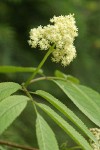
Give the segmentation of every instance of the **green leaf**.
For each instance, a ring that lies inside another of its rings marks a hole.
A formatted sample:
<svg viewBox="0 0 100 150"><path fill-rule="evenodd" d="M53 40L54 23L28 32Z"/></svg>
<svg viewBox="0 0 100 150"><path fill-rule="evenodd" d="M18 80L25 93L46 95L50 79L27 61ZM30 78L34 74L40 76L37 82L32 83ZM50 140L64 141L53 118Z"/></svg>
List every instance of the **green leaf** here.
<svg viewBox="0 0 100 150"><path fill-rule="evenodd" d="M24 67L10 66L0 66L0 73L10 73L23 72L33 72L37 69L36 68L30 67ZM43 72L41 69L37 72L40 74L44 73Z"/></svg>
<svg viewBox="0 0 100 150"><path fill-rule="evenodd" d="M97 142L97 140L96 140L94 135L90 132L83 122L73 113L70 109L57 99L55 97L48 93L44 91L40 90L36 91L36 95L37 93L38 95L43 97L44 98L56 108L61 112L70 120L82 130L87 136L95 142Z"/></svg>
<svg viewBox="0 0 100 150"><path fill-rule="evenodd" d="M18 90L22 88L21 87L18 83L10 82L2 82L4 83L0 83L0 101L5 98L9 96Z"/></svg>
<svg viewBox="0 0 100 150"><path fill-rule="evenodd" d="M73 82L64 82L60 80L55 80L57 81L54 81L63 91L73 102L90 120L100 127L100 94L93 90L85 86L72 83Z"/></svg>
<svg viewBox="0 0 100 150"><path fill-rule="evenodd" d="M7 150L7 149L1 146L0 145L0 150Z"/></svg>
<svg viewBox="0 0 100 150"><path fill-rule="evenodd" d="M89 144L82 135L77 132L69 123L66 122L68 121L66 121L54 111L48 106L44 104L36 104L44 111L58 124L71 138L79 145L85 150L92 150L91 146Z"/></svg>
<svg viewBox="0 0 100 150"><path fill-rule="evenodd" d="M56 70L54 74L55 74L56 77L64 78L65 79L73 82L77 84L81 83L80 82L78 79L70 75L67 75L62 72L58 70Z"/></svg>
<svg viewBox="0 0 100 150"><path fill-rule="evenodd" d="M47 123L43 118L43 117L38 114L37 113L36 128L36 133L37 137L40 150L59 150L58 146L54 133L50 127Z"/></svg>
<svg viewBox="0 0 100 150"><path fill-rule="evenodd" d="M19 116L27 104L27 102L29 99L29 98L25 96L13 95L15 96L10 96L6 98L2 101L0 103L0 134L2 134L7 127Z"/></svg>

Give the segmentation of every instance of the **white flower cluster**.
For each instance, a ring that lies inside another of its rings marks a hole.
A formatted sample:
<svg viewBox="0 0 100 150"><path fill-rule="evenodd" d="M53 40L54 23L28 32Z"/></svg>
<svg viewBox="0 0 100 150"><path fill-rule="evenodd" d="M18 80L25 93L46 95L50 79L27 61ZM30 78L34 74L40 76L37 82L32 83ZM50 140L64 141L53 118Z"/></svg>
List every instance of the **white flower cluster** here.
<svg viewBox="0 0 100 150"><path fill-rule="evenodd" d="M100 129L96 128L91 128L90 130L94 135L98 141L99 145L100 143ZM99 146L91 140L90 139L90 143L93 149L94 150L100 150L100 146Z"/></svg>
<svg viewBox="0 0 100 150"><path fill-rule="evenodd" d="M55 45L55 49L52 53L53 57L52 56L52 61L59 63L60 61L63 66L67 66L76 56L76 50L73 44L73 42L76 36L78 36L78 30L75 24L75 20L74 15L70 15L56 17L55 15L51 20L50 18L51 25L43 26L45 27L40 26L37 28L35 28L31 29L30 33L30 37L29 44L30 44L32 48L37 48L35 47L39 46L41 50L48 50L54 43Z"/></svg>

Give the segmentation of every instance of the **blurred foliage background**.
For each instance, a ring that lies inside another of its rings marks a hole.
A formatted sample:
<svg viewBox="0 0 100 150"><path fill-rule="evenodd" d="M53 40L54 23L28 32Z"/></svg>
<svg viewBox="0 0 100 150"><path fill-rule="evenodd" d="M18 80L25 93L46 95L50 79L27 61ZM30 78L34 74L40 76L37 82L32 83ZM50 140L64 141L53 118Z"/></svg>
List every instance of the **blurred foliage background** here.
<svg viewBox="0 0 100 150"><path fill-rule="evenodd" d="M36 67L39 63L45 54L45 52L38 51L37 49L31 49L27 42L29 38L29 33L30 29L38 26L39 25L46 25L49 23L49 19L56 15L56 16L63 15L67 15L70 13L75 13L76 23L79 30L79 36L75 39L75 44L77 51L77 58L72 62L70 66L64 68L59 64L52 63L50 59L48 59L43 68L47 75L53 75L55 69L60 70L67 74L70 74L78 78L81 82L81 83L91 87L99 92L100 92L100 1L98 0L38 0L0 0L0 66L6 65L25 66L32 66ZM37 147L36 137L35 132L35 122L31 122L33 117L35 121L35 115L34 112L29 103L29 105L22 114L4 134L0 138L8 139L14 141L18 143L23 143ZM39 89L43 89L49 91L54 94L58 97L65 99L65 95L62 95L60 91L56 86L53 88L50 86L54 86L53 84L46 81L45 83L41 82L31 87L32 90ZM21 73L16 75L10 74L0 74L0 82L7 81L13 81L21 83L29 76L29 74L25 75ZM68 137L60 130L56 126L52 121L48 119L49 122L53 128L56 128L56 134L58 134L57 138L60 143L67 141ZM73 108L77 114L81 114L74 105ZM68 107L72 107L72 103L67 102ZM92 124L88 121L88 126L92 126ZM87 122L87 118L86 120L83 116L83 121ZM55 88L57 92L55 92L54 88Z"/></svg>

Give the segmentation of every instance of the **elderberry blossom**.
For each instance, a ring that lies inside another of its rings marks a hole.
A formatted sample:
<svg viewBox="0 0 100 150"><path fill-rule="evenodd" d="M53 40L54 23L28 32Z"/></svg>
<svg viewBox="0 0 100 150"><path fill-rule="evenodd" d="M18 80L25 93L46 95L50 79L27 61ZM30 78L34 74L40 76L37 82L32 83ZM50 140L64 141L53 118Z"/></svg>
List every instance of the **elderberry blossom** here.
<svg viewBox="0 0 100 150"><path fill-rule="evenodd" d="M90 130L94 135L98 141L99 145L100 143L100 129L98 128L90 128ZM91 140L90 141L90 145L92 146L93 150L100 150L100 146L99 146L94 142Z"/></svg>
<svg viewBox="0 0 100 150"><path fill-rule="evenodd" d="M75 37L79 36L78 35L78 30L76 26L75 21L74 15L70 15L56 17L55 15L52 19L50 19L51 24L48 25L43 27L41 26L40 26L36 28L31 29L30 34L30 40L28 41L32 48L34 48L39 47L41 51L42 50L47 50L54 44L55 46L54 51L52 53L52 61L57 63L60 62L61 62L62 65L65 66L69 65L72 60L76 57L76 50L74 45L73 44Z"/></svg>

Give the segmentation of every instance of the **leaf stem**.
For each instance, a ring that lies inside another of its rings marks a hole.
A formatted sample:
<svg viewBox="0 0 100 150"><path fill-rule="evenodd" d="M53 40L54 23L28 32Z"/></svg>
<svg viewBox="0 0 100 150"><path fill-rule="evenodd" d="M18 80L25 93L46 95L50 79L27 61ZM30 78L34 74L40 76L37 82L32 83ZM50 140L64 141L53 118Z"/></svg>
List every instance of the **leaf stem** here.
<svg viewBox="0 0 100 150"><path fill-rule="evenodd" d="M81 149L79 150L83 149L79 146L75 146L71 148L68 150L72 150Z"/></svg>
<svg viewBox="0 0 100 150"><path fill-rule="evenodd" d="M5 145L10 147L19 148L25 150L40 150L35 148L34 148L22 145L21 145L7 141L0 140L0 145Z"/></svg>
<svg viewBox="0 0 100 150"><path fill-rule="evenodd" d="M50 54L51 54L54 49L54 47L56 45L51 46L50 48L42 60L38 66L36 70L28 79L25 83L26 88L30 83L30 82L36 75L43 65L47 59Z"/></svg>

